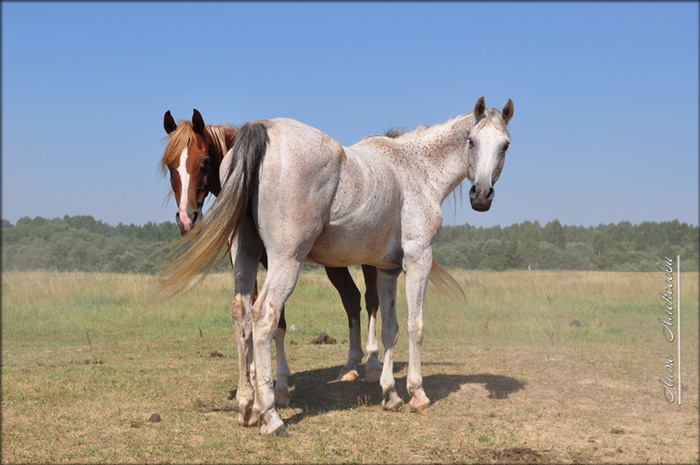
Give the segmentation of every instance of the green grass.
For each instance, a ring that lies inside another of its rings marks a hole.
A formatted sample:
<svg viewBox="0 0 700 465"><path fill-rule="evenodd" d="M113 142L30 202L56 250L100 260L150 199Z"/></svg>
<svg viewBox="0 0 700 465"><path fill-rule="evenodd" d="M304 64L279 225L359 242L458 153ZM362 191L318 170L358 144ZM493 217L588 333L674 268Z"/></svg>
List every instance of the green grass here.
<svg viewBox="0 0 700 465"><path fill-rule="evenodd" d="M663 399L658 379L663 374L664 356L676 346L665 342L657 319L664 311L656 292L664 289L662 273L544 272L454 272L468 294L466 307L443 298L431 286L426 304L423 367L425 388L434 404L426 414L382 412L379 385L334 380L347 355L347 321L338 297L322 271L305 271L287 306L288 335L287 348L293 404L279 411L293 437L286 440L262 437L256 429L237 426L237 406L232 397L238 381L236 349L229 310L234 285L230 273L211 275L198 289L165 302L149 300L158 283L154 276L76 273L3 273L2 283L2 462L177 463L227 462L254 463L439 463L503 461L698 462L698 273L683 273L683 406L669 406ZM395 356L396 387L406 402L406 365L408 357L405 298L400 280L398 303L400 333ZM339 344L318 346L309 342L324 331L336 338ZM152 413L161 414L162 422L149 422ZM362 314L363 338L366 342L366 314ZM362 290L361 271L352 270ZM624 434L610 433L615 428L623 428Z"/></svg>

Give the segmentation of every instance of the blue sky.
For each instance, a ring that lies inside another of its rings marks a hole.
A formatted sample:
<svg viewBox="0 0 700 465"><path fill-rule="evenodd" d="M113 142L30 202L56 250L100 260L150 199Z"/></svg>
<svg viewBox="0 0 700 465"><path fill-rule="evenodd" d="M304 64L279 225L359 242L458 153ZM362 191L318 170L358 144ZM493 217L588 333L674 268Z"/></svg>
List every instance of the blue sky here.
<svg viewBox="0 0 700 465"><path fill-rule="evenodd" d="M484 94L487 106L500 108L512 97L516 109L510 128L512 143L490 212L473 212L465 195L446 200L444 224L505 225L536 220L543 224L554 219L570 225L674 220L698 225L698 3L172 3L76 3L2 3L2 217L13 222L24 216L91 215L110 224L174 221L175 201L163 202L170 184L158 175L157 164L163 150L162 114L169 109L176 119L190 119L193 107L201 111L207 123L240 123L260 118L291 117L321 129L346 146L396 125L408 128L441 122L472 110L476 99Z"/></svg>

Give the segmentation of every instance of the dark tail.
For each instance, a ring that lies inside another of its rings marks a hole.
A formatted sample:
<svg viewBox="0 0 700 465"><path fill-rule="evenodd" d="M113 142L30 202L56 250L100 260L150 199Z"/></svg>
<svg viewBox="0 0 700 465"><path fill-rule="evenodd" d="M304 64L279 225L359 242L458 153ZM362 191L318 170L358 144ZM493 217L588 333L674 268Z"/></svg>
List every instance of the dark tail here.
<svg viewBox="0 0 700 465"><path fill-rule="evenodd" d="M222 252L230 248L230 239L238 233L242 221L246 213L256 181L259 164L266 151L269 140L265 122L249 122L240 126L233 148L232 160L227 177L220 193L205 219L187 234L172 245L178 252L184 250L179 257L163 269L160 275L161 293L166 298L171 297L185 289L200 273L204 273L196 284L200 283L221 258Z"/></svg>

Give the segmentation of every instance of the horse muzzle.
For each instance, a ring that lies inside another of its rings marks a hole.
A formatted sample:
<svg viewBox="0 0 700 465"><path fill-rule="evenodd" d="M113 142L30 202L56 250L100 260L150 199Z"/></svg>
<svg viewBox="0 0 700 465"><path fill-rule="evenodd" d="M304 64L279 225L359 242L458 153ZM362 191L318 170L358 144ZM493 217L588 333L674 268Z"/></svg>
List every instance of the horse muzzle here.
<svg viewBox="0 0 700 465"><path fill-rule="evenodd" d="M179 227L180 231L183 236L191 230L196 224L200 217L199 211L187 212L183 222L183 219L180 211L176 212L176 223Z"/></svg>
<svg viewBox="0 0 700 465"><path fill-rule="evenodd" d="M490 185L482 184L477 183L472 186L469 192L469 197L472 208L477 211L481 212L485 212L489 210L495 194L494 188Z"/></svg>

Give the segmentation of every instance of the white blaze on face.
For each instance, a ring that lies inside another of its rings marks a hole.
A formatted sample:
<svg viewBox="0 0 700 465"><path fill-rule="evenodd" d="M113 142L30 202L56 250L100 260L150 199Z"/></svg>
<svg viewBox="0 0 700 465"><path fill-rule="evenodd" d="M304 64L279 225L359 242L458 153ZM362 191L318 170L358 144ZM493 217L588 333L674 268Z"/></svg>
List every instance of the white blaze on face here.
<svg viewBox="0 0 700 465"><path fill-rule="evenodd" d="M191 222L189 218L187 210L188 202L190 177L187 168L188 149L185 148L182 153L177 171L180 177L181 185L179 211L180 219L186 231L191 230Z"/></svg>

